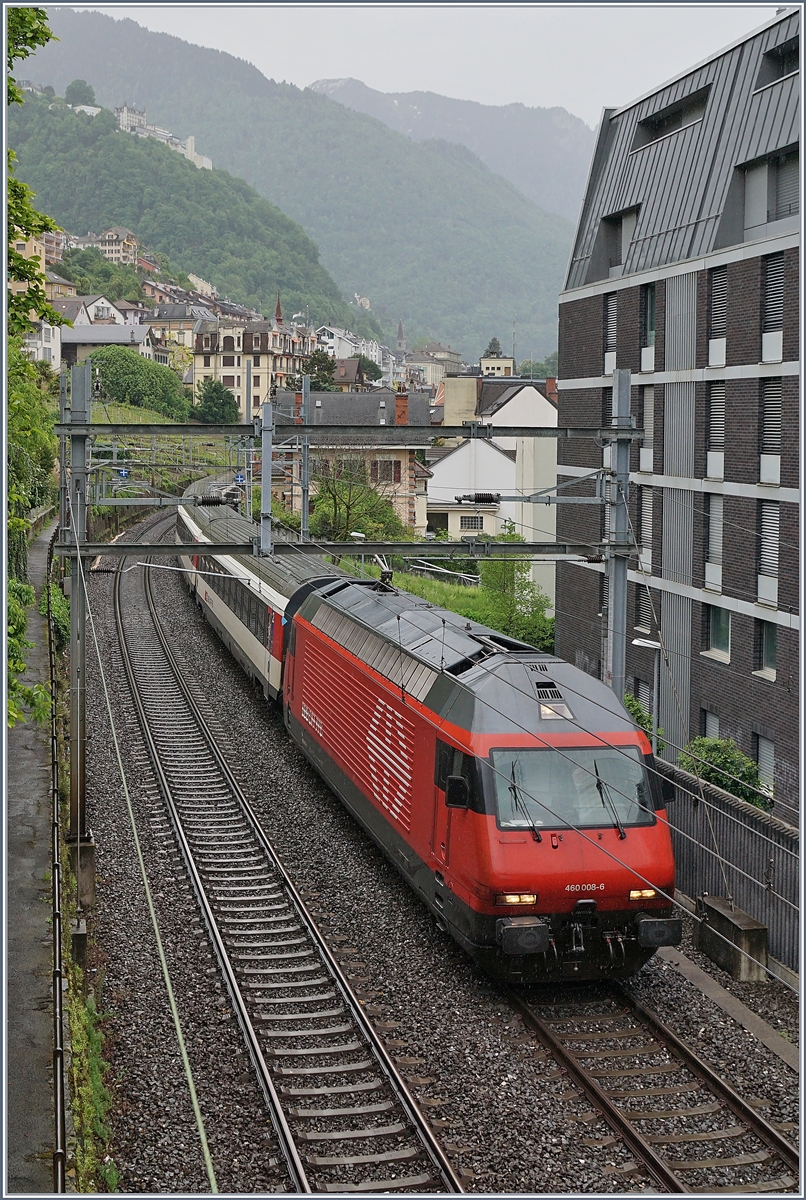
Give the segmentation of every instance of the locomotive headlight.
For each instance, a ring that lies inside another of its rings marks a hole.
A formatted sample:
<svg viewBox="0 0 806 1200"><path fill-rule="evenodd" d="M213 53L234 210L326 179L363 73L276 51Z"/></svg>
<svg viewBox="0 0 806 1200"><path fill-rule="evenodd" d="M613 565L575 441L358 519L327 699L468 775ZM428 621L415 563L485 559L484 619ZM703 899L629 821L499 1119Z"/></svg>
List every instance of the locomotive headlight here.
<svg viewBox="0 0 806 1200"><path fill-rule="evenodd" d="M637 901L654 899L656 897L656 893L655 889L647 888L649 889L635 889L630 891L629 896L629 901Z"/></svg>
<svg viewBox="0 0 806 1200"><path fill-rule="evenodd" d="M498 894L495 898L495 904L503 906L526 905L533 905L537 903L538 896L534 893L510 893L506 894Z"/></svg>

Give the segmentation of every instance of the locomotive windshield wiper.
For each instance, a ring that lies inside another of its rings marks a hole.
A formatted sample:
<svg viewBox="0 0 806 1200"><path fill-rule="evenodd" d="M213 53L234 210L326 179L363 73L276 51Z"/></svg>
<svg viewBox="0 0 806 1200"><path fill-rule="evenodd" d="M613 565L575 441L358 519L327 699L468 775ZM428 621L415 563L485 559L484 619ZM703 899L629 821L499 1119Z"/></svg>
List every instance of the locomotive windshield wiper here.
<svg viewBox="0 0 806 1200"><path fill-rule="evenodd" d="M626 832L619 816L618 811L609 790L609 786L602 780L596 760L594 760L594 765L596 777L596 786L602 800L603 807L609 808L613 818L614 823L618 831L620 839L626 839Z"/></svg>
<svg viewBox="0 0 806 1200"><path fill-rule="evenodd" d="M532 832L535 841L542 842L542 835L535 825L528 810L528 806L525 803L520 794L520 790L515 777L515 759L513 756L511 767L511 782L509 786L509 790L513 797L513 800L516 806L523 814Z"/></svg>

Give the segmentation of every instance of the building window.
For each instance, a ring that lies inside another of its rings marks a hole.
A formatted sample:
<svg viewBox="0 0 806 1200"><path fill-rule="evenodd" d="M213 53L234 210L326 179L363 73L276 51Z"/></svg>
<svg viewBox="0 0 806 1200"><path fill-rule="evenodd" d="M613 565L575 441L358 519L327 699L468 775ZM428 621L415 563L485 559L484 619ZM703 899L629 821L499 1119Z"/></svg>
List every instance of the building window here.
<svg viewBox="0 0 806 1200"><path fill-rule="evenodd" d="M756 738L756 758L759 770L759 777L763 790L772 796L774 789L775 767L775 747L773 741L759 735Z"/></svg>
<svg viewBox="0 0 806 1200"><path fill-rule="evenodd" d="M721 266L710 270L710 339L726 338L727 324L727 266Z"/></svg>
<svg viewBox="0 0 806 1200"><path fill-rule="evenodd" d="M617 293L610 293L605 296L605 333L604 337L605 345L605 353L614 353L617 348L617 302L618 298Z"/></svg>
<svg viewBox="0 0 806 1200"><path fill-rule="evenodd" d="M777 654L777 626L774 622L756 621L756 670L770 677L775 679Z"/></svg>
<svg viewBox="0 0 806 1200"><path fill-rule="evenodd" d="M643 548L650 549L652 545L653 535L653 489L649 487L640 487L640 543Z"/></svg>
<svg viewBox="0 0 806 1200"><path fill-rule="evenodd" d="M210 349L210 335L206 333L203 337L203 349L207 350Z"/></svg>
<svg viewBox="0 0 806 1200"><path fill-rule="evenodd" d="M707 497L707 529L708 533L707 540L707 561L717 565L721 565L723 556L723 496L710 493Z"/></svg>
<svg viewBox="0 0 806 1200"><path fill-rule="evenodd" d="M235 379L234 375L224 375L222 381L224 386L232 389L235 385Z"/></svg>
<svg viewBox="0 0 806 1200"><path fill-rule="evenodd" d="M255 387L259 387L260 385L260 376L258 375L254 375L253 378L253 386Z"/></svg>
<svg viewBox="0 0 806 1200"><path fill-rule="evenodd" d="M234 336L228 335L223 338L223 349L225 352L228 351L235 352Z"/></svg>
<svg viewBox="0 0 806 1200"><path fill-rule="evenodd" d="M258 353L253 356L253 365L257 367L261 366L261 357Z"/></svg>
<svg viewBox="0 0 806 1200"><path fill-rule="evenodd" d="M234 367L235 363L235 355L224 355L222 359L222 366L227 367Z"/></svg>
<svg viewBox="0 0 806 1200"><path fill-rule="evenodd" d="M780 509L778 501L761 501L759 505L759 574L772 578L778 578L779 558Z"/></svg>
<svg viewBox="0 0 806 1200"><path fill-rule="evenodd" d="M784 254L780 253L764 259L763 319L762 332L775 332L783 329Z"/></svg>
<svg viewBox="0 0 806 1200"><path fill-rule="evenodd" d="M724 381L710 383L708 391L708 450L713 451L724 451L725 443L725 385Z"/></svg>
<svg viewBox="0 0 806 1200"><path fill-rule="evenodd" d="M208 369L211 365L211 355L205 355L203 361L203 366Z"/></svg>
<svg viewBox="0 0 806 1200"><path fill-rule="evenodd" d="M768 214L770 220L781 220L799 212L799 189L800 185L799 166L799 154L797 150L787 155L783 156L778 160L775 172L775 198L773 210Z"/></svg>
<svg viewBox="0 0 806 1200"><path fill-rule="evenodd" d="M372 463L371 470L371 479L373 483L377 482L382 483L401 483L401 464L400 460L383 459L377 459Z"/></svg>
<svg viewBox="0 0 806 1200"><path fill-rule="evenodd" d="M719 730L719 718L717 714L703 708L702 713L702 722L701 726L704 736L709 738L718 739L720 735Z"/></svg>
<svg viewBox="0 0 806 1200"><path fill-rule="evenodd" d="M707 649L712 653L729 660L730 654L731 614L727 609L715 606L708 606L706 610L707 614Z"/></svg>
<svg viewBox="0 0 806 1200"><path fill-rule="evenodd" d="M484 527L484 520L482 515L461 515L460 520L460 530L472 530L481 531Z"/></svg>
<svg viewBox="0 0 806 1200"><path fill-rule="evenodd" d="M636 585L636 610L635 627L646 632L651 632L653 621L653 615L651 598L649 588L642 584Z"/></svg>
<svg viewBox="0 0 806 1200"><path fill-rule="evenodd" d="M253 407L260 407L260 395L253 395Z"/></svg>
<svg viewBox="0 0 806 1200"><path fill-rule="evenodd" d="M780 455L782 444L782 378L768 378L762 382L761 442L761 453Z"/></svg>
<svg viewBox="0 0 806 1200"><path fill-rule="evenodd" d="M646 285L642 288L643 316L642 347L650 347L655 345L656 319L656 285L653 283Z"/></svg>
<svg viewBox="0 0 806 1200"><path fill-rule="evenodd" d="M653 689L650 683L635 677L634 684L635 690L634 694L645 711L651 713L653 709Z"/></svg>

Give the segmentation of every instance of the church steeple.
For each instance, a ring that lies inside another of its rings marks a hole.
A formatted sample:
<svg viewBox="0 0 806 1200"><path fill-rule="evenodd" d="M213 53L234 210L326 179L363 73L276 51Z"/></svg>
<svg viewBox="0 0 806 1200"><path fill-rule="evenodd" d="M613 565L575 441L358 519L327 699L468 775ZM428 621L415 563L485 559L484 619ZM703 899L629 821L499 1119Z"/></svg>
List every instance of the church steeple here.
<svg viewBox="0 0 806 1200"><path fill-rule="evenodd" d="M397 351L405 353L406 349L406 343L402 319L399 322L397 338Z"/></svg>
<svg viewBox="0 0 806 1200"><path fill-rule="evenodd" d="M275 316L275 321L279 324L283 324L283 319L281 310L280 297L280 293L278 290L277 302Z"/></svg>

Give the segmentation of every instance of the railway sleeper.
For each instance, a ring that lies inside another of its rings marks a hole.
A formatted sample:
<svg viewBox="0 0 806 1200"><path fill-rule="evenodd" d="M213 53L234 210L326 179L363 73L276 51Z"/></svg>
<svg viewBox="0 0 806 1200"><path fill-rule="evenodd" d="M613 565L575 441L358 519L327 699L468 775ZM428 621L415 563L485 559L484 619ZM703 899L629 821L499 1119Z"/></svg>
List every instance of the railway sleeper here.
<svg viewBox="0 0 806 1200"><path fill-rule="evenodd" d="M415 1176L382 1180L365 1180L358 1184L348 1183L342 1183L324 1184L322 1190L327 1193L345 1192L350 1193L372 1192L376 1193L404 1191L416 1188L419 1191L425 1191L438 1190L442 1185L442 1181L426 1173Z"/></svg>
<svg viewBox="0 0 806 1200"><path fill-rule="evenodd" d="M744 1126L739 1125L717 1130L680 1133L663 1135L644 1135L646 1141L653 1144L666 1144L726 1140L746 1135L748 1131Z"/></svg>
<svg viewBox="0 0 806 1200"><path fill-rule="evenodd" d="M361 1105L349 1108L304 1109L300 1108L289 1108L286 1113L291 1117L296 1119L315 1118L313 1119L365 1115L389 1111L395 1107L394 1101L386 1100L375 1104Z"/></svg>
<svg viewBox="0 0 806 1200"><path fill-rule="evenodd" d="M764 1163L770 1161L773 1156L769 1151L757 1151L726 1158L714 1158L695 1160L670 1160L668 1164L671 1169L676 1172L729 1167L738 1167L746 1165Z"/></svg>
<svg viewBox="0 0 806 1200"><path fill-rule="evenodd" d="M797 1180L790 1176L786 1175L771 1180L745 1184L718 1186L714 1187L706 1185L696 1186L691 1189L694 1193L725 1193L738 1194L776 1192L784 1192L793 1190L797 1185Z"/></svg>
<svg viewBox="0 0 806 1200"><path fill-rule="evenodd" d="M424 1153L420 1146L404 1147L399 1149L376 1154L336 1156L303 1155L304 1161L312 1166L331 1167L360 1165L372 1163L404 1161L419 1157Z"/></svg>
<svg viewBox="0 0 806 1200"><path fill-rule="evenodd" d="M398 1122L392 1125L372 1127L359 1130L348 1130L313 1132L300 1132L296 1136L302 1140L311 1141L356 1140L398 1134L410 1128L405 1122Z"/></svg>

